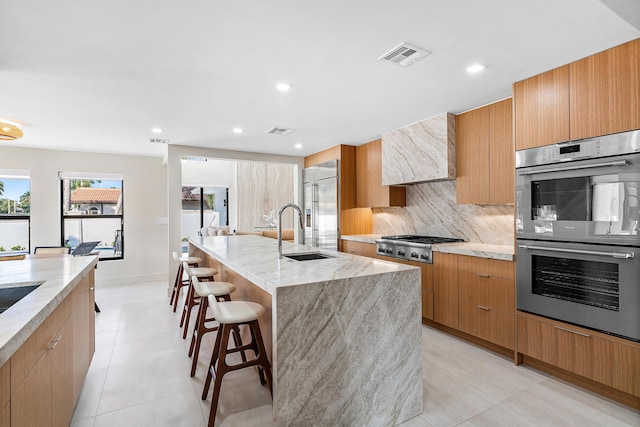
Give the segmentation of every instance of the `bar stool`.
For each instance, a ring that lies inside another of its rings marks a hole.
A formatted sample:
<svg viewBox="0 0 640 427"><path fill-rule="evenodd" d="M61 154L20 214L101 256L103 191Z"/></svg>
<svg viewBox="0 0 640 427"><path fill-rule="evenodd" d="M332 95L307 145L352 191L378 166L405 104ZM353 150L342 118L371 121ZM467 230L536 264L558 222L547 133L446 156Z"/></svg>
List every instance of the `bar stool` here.
<svg viewBox="0 0 640 427"><path fill-rule="evenodd" d="M183 280L183 262L187 262L190 267L197 267L202 260L200 257L181 257L175 250L172 254L175 261L179 262L178 270L175 281L170 301L170 305L173 305L173 312L177 311L177 304L181 287L189 285L189 280Z"/></svg>
<svg viewBox="0 0 640 427"><path fill-rule="evenodd" d="M180 324L180 328L184 326L183 335L183 339L186 339L192 309L200 303L201 298L195 294L193 283L193 279L197 278L201 281L214 282L214 274L218 274L218 270L206 267L189 267L187 263L183 263L183 268L189 279L189 285L183 308Z"/></svg>
<svg viewBox="0 0 640 427"><path fill-rule="evenodd" d="M206 322L216 321L215 317L207 318L208 296L213 295L218 301L231 301L230 294L236 290L235 286L231 283L225 282L202 282L196 277L193 281L193 285L196 295L201 297L195 325L193 332L188 355L193 357L191 371L191 377L195 376L201 342L202 338L206 333L218 330L218 326L212 327L207 327ZM234 334L234 339L236 346L240 345L239 336Z"/></svg>
<svg viewBox="0 0 640 427"><path fill-rule="evenodd" d="M229 372L251 366L258 366L260 380L263 385L267 382L272 395L272 383L271 366L267 357L258 321L257 319L266 312L262 305L253 302L239 301L218 302L215 296L209 295L208 302L214 316L219 323L219 327L203 391L202 400L206 399L212 379L214 379L214 385L208 427L214 426L223 375ZM251 342L228 350L229 336L240 325L247 325L251 333ZM227 354L239 352L244 356L245 350L253 350L256 357L252 360L246 361L244 357L241 363L231 365L227 363L226 358Z"/></svg>

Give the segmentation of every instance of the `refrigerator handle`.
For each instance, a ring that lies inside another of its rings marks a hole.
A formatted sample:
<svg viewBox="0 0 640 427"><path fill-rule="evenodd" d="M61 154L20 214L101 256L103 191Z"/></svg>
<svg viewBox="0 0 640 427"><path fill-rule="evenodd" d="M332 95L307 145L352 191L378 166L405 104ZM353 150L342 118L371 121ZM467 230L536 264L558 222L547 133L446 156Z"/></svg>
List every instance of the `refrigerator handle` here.
<svg viewBox="0 0 640 427"><path fill-rule="evenodd" d="M313 193L312 212L313 217L312 220L312 246L317 247L319 246L319 193L319 187L317 183L314 183L312 189Z"/></svg>

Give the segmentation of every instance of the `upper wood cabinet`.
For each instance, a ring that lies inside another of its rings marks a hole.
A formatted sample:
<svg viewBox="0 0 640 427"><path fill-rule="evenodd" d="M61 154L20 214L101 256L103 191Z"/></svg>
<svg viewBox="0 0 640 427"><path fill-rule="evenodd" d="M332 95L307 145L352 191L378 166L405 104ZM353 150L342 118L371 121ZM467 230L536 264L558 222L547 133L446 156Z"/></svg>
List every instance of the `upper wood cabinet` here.
<svg viewBox="0 0 640 427"><path fill-rule="evenodd" d="M513 204L515 191L514 182L514 150L512 132L512 99L509 98L456 116L457 150L457 172L456 183L458 204Z"/></svg>
<svg viewBox="0 0 640 427"><path fill-rule="evenodd" d="M572 63L569 66L570 96L570 135L573 140L621 132L640 128L640 38Z"/></svg>
<svg viewBox="0 0 640 427"><path fill-rule="evenodd" d="M382 141L379 139L369 143L356 147L356 202L358 207L386 207L397 206L401 207L406 205L406 188L399 186L382 186Z"/></svg>
<svg viewBox="0 0 640 427"><path fill-rule="evenodd" d="M515 145L517 150L638 129L640 128L640 38L519 82L513 85L515 124Z"/></svg>
<svg viewBox="0 0 640 427"><path fill-rule="evenodd" d="M569 66L567 65L513 84L515 124L515 145L517 150L546 145L569 140Z"/></svg>

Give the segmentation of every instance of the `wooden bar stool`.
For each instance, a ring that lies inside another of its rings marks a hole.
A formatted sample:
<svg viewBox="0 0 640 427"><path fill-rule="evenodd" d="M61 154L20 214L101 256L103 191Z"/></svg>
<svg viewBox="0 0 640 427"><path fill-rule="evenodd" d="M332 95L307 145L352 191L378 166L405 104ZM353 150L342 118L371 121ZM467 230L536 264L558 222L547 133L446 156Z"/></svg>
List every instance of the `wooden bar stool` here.
<svg viewBox="0 0 640 427"><path fill-rule="evenodd" d="M213 295L218 301L231 301L230 294L236 290L235 286L231 283L225 282L201 282L195 276L193 283L195 294L200 297L200 302L195 326L193 332L188 355L193 357L191 371L191 377L195 376L199 353L202 338L206 333L218 330L218 326L212 327L207 327L206 322L216 321L215 317L207 318L208 296ZM234 338L236 346L240 345L239 336L234 335Z"/></svg>
<svg viewBox="0 0 640 427"><path fill-rule="evenodd" d="M184 327L183 334L183 339L186 339L191 313L193 308L199 305L201 298L195 294L193 283L193 279L197 278L201 281L214 282L214 274L218 274L218 270L206 267L189 267L187 263L183 263L183 268L189 279L189 284L187 293L184 304L180 323L180 327Z"/></svg>
<svg viewBox="0 0 640 427"><path fill-rule="evenodd" d="M175 261L179 262L178 270L174 284L173 290L171 296L170 305L173 305L173 312L177 311L177 305L180 291L183 286L189 286L189 280L183 280L183 263L187 262L190 267L197 267L202 260L200 257L181 257L175 250L172 254Z"/></svg>
<svg viewBox="0 0 640 427"><path fill-rule="evenodd" d="M215 296L209 295L208 302L214 316L219 323L219 327L203 391L202 399L205 401L213 378L214 384L208 427L214 426L223 375L229 372L251 366L258 366L260 380L262 384L268 383L269 389L272 395L272 381L271 366L267 357L258 321L257 319L266 312L262 305L253 302L239 301L218 302ZM232 349L228 349L229 337L233 331L241 325L247 325L251 333L251 343L238 346ZM241 363L231 365L226 362L227 354L239 352L244 356L245 350L253 350L256 357L252 360L246 361L244 357Z"/></svg>

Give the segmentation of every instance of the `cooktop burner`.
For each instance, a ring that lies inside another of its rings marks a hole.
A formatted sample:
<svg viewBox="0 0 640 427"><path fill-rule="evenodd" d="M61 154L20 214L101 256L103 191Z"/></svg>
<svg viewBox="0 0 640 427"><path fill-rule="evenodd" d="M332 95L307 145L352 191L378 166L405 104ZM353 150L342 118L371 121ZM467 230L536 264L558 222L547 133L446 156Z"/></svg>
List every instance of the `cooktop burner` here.
<svg viewBox="0 0 640 427"><path fill-rule="evenodd" d="M446 243L457 242L461 242L465 239L455 238L451 238L431 236L409 235L395 235L393 236L382 236L381 239L399 241L427 244Z"/></svg>

